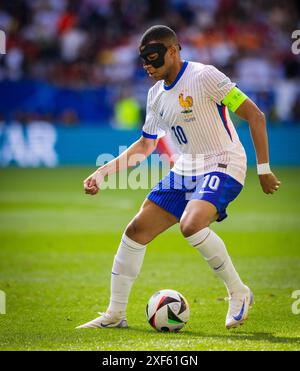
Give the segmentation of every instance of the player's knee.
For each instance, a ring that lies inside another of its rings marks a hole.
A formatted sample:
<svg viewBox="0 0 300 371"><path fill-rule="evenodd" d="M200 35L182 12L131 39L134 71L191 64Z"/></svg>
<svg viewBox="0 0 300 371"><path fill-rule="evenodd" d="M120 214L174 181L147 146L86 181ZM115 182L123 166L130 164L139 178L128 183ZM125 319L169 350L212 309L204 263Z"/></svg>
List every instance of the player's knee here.
<svg viewBox="0 0 300 371"><path fill-rule="evenodd" d="M131 239L136 242L141 243L139 244L146 245L151 239L150 235L149 237L147 233L147 232L143 225L144 224L140 222L138 217L136 217L129 223L125 230L125 234Z"/></svg>
<svg viewBox="0 0 300 371"><path fill-rule="evenodd" d="M126 236L127 236L133 240L135 240L134 238L138 232L139 231L139 227L138 224L134 218L127 226L125 230L125 232Z"/></svg>
<svg viewBox="0 0 300 371"><path fill-rule="evenodd" d="M209 222L208 222L205 220L201 220L201 218L192 218L186 217L188 218L185 218L180 221L180 225L181 233L182 233L184 237L189 237L193 235L203 229L209 226Z"/></svg>

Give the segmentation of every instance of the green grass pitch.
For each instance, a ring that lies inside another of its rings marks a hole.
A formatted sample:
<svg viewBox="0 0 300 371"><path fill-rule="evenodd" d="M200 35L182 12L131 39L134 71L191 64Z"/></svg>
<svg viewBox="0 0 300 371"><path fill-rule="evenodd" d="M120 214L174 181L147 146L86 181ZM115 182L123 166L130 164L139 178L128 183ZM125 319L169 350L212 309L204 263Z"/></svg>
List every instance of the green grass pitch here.
<svg viewBox="0 0 300 371"><path fill-rule="evenodd" d="M224 240L231 256L242 278L253 289L256 302L245 325L229 332L224 326L227 304L223 299L226 295L225 287L213 274L197 252L190 247L181 235L177 226L160 236L148 246L142 271L133 288L128 309L129 329L100 329L74 330L76 326L96 317L98 312L106 309L109 298L110 273L114 255L125 226L135 214L148 190L107 190L92 198L82 193L82 180L91 172L90 168L60 168L56 169L5 169L0 171L0 289L6 293L6 314L0 314L0 349L7 350L300 350L300 315L292 314L292 292L300 289L300 200L299 195L300 169L277 168L276 172L283 186L275 196L267 196L262 193L254 169L249 169L245 189L229 208L227 221L212 226ZM190 320L180 333L158 333L151 328L145 319L145 306L150 296L158 289L170 288L180 291L189 301L191 312Z"/></svg>

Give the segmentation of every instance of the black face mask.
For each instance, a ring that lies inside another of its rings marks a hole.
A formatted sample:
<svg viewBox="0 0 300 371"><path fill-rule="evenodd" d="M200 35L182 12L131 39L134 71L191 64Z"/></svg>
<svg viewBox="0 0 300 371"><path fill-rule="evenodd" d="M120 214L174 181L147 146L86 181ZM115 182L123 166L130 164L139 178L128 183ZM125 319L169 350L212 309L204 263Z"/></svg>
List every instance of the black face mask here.
<svg viewBox="0 0 300 371"><path fill-rule="evenodd" d="M140 47L140 57L142 58L144 66L145 65L151 65L155 68L158 68L164 65L165 61L164 58L166 53L168 49L164 44L160 43L153 43L145 46L142 52ZM149 60L148 56L151 54L157 54L157 58L153 60Z"/></svg>

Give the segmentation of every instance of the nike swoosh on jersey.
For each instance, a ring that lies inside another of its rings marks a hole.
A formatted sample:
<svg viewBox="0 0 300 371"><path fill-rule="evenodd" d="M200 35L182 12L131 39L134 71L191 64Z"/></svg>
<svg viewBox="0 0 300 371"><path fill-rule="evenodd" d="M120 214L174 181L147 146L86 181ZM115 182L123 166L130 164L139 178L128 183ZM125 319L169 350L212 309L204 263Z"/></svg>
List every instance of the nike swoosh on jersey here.
<svg viewBox="0 0 300 371"><path fill-rule="evenodd" d="M244 299L243 304L240 312L237 316L233 316L233 317L236 321L240 321L242 319L245 307L245 301Z"/></svg>
<svg viewBox="0 0 300 371"><path fill-rule="evenodd" d="M199 193L215 193L212 191L199 191Z"/></svg>

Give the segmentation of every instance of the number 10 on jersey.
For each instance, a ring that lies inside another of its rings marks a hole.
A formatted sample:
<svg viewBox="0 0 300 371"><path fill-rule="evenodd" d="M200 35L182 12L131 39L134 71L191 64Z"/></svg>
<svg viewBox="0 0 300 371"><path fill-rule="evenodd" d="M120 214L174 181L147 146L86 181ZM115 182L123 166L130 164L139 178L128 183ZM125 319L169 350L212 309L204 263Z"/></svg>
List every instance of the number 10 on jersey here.
<svg viewBox="0 0 300 371"><path fill-rule="evenodd" d="M175 126L172 126L171 128L177 140L180 145L185 144L187 144L188 141L184 132L183 128L179 125Z"/></svg>

